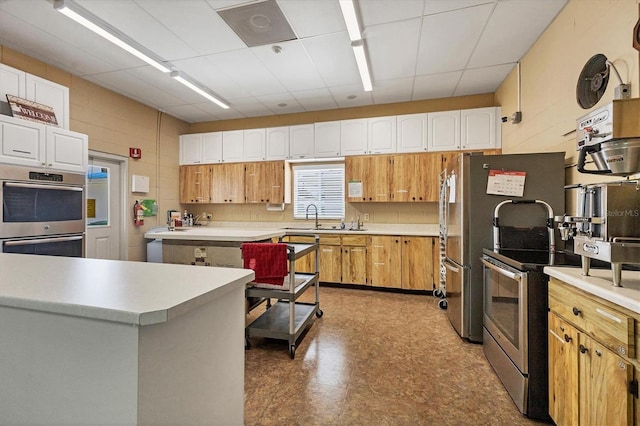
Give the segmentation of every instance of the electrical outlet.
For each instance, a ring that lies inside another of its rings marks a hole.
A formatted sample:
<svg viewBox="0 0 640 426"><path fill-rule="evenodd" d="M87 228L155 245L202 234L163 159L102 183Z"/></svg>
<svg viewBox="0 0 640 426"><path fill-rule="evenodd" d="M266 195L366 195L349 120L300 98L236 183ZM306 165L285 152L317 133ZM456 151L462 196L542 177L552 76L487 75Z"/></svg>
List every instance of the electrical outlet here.
<svg viewBox="0 0 640 426"><path fill-rule="evenodd" d="M364 221L368 221L370 220L370 216L369 213L364 213Z"/></svg>

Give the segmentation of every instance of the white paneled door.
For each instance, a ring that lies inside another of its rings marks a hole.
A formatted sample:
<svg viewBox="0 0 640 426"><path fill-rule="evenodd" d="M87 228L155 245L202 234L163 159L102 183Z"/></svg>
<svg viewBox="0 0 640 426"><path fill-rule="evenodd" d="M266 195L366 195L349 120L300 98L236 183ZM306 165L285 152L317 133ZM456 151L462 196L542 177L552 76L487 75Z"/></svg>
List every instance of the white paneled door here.
<svg viewBox="0 0 640 426"><path fill-rule="evenodd" d="M87 200L86 257L91 258L119 260L125 260L125 234L124 230L126 225L123 207L126 203L124 199L126 192L122 185L128 182L124 178L126 170L126 158L98 153L89 154L89 163L87 172L86 195Z"/></svg>

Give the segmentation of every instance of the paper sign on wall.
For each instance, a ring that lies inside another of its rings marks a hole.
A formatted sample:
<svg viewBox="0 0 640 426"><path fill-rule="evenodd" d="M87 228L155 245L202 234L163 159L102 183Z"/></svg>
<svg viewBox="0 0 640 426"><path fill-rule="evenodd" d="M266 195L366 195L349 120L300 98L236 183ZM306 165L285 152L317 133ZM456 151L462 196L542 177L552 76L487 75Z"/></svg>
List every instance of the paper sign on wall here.
<svg viewBox="0 0 640 426"><path fill-rule="evenodd" d="M526 172L516 171L490 170L487 185L487 194L522 197L524 193L524 187Z"/></svg>
<svg viewBox="0 0 640 426"><path fill-rule="evenodd" d="M363 188L362 181L355 181L353 180L348 183L348 197L362 197L363 192Z"/></svg>

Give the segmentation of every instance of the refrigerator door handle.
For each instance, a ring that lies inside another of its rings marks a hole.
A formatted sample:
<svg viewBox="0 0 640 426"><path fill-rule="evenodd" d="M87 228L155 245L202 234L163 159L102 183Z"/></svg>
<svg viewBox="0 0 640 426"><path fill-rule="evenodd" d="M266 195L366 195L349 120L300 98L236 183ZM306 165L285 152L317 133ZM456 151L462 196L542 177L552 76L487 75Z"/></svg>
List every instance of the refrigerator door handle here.
<svg viewBox="0 0 640 426"><path fill-rule="evenodd" d="M518 273L514 273L510 271L501 268L497 266L492 263L485 260L486 259L481 259L482 263L488 268L498 273L511 279L516 281L521 282L522 276L522 274Z"/></svg>
<svg viewBox="0 0 640 426"><path fill-rule="evenodd" d="M455 273L456 273L460 272L460 268L459 268L447 260L445 259L443 262L444 266L448 269Z"/></svg>

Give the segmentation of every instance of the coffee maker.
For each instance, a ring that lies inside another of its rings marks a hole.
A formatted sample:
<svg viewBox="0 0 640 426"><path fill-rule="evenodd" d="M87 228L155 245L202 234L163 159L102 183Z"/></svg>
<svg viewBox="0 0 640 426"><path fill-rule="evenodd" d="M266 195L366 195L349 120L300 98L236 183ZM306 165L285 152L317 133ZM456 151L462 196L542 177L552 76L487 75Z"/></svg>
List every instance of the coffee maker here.
<svg viewBox="0 0 640 426"><path fill-rule="evenodd" d="M630 85L623 83L614 65L603 54L596 54L586 63L579 77L576 92L578 104L584 109L589 109L597 103L605 92L610 71L614 71L621 83L615 90L616 98L611 102L577 119L576 126L578 159L577 168L580 173L623 177L623 180L592 184L579 184L567 188L577 190L576 199L577 212L575 216L555 216L562 240L573 239L575 253L581 255L583 276L589 274L591 258L611 263L613 286L621 286L621 272L623 263L640 265L640 98L629 99ZM585 166L589 155L596 168Z"/></svg>

